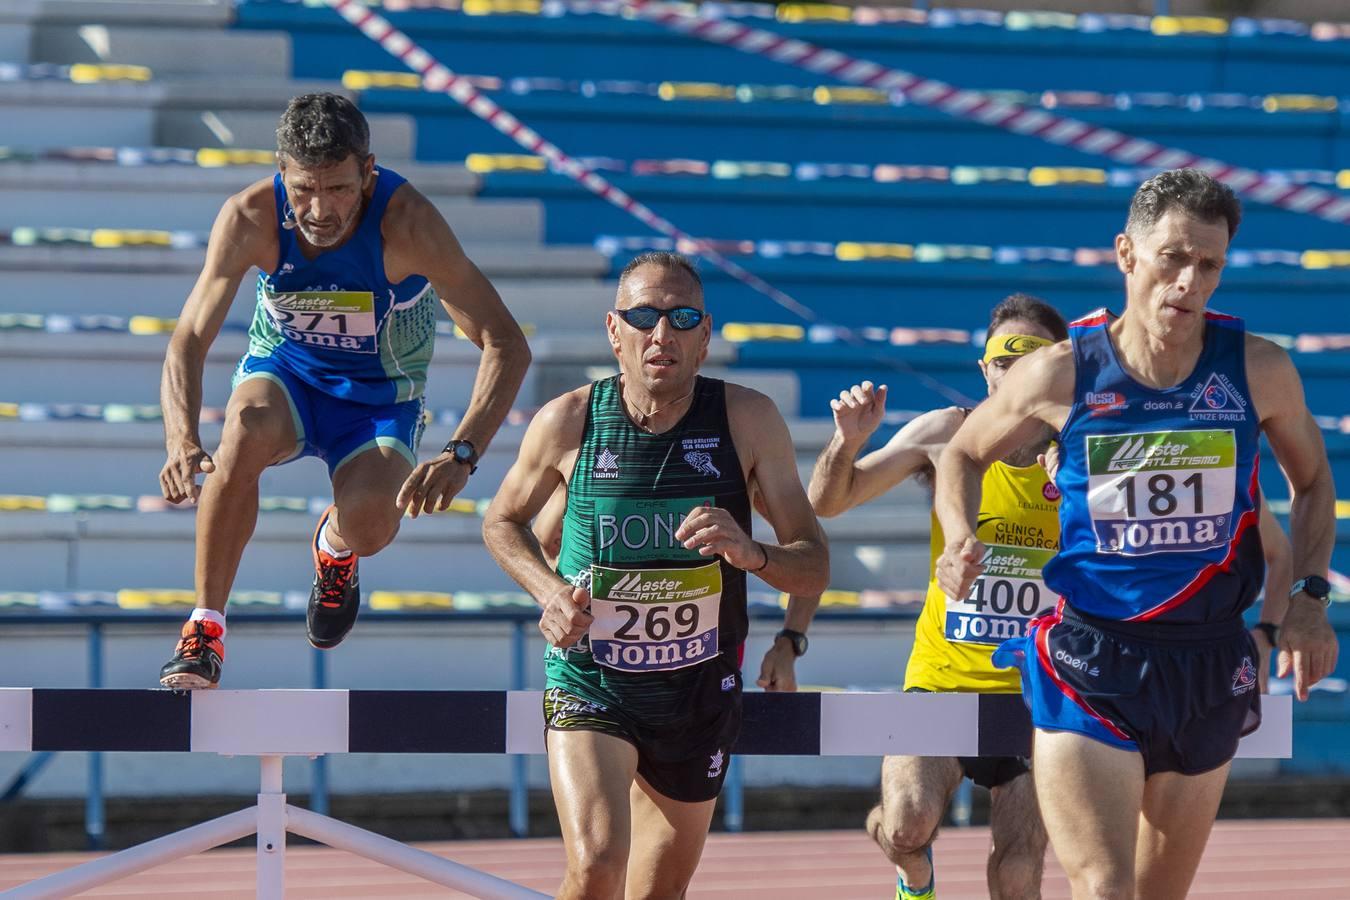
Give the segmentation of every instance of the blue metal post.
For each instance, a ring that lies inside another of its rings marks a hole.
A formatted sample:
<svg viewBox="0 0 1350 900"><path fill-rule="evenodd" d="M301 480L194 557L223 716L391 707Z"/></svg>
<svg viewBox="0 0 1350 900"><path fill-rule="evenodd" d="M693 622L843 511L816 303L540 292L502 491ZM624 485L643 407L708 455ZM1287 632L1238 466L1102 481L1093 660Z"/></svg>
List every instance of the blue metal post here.
<svg viewBox="0 0 1350 900"><path fill-rule="evenodd" d="M311 773L312 779L310 805L312 811L321 815L329 815L329 791L327 757L319 754L312 762ZM324 650L312 648L312 688L317 689L327 689L327 658Z"/></svg>
<svg viewBox="0 0 1350 900"><path fill-rule="evenodd" d="M103 754L99 752L90 752L88 760L88 790L85 819L87 841L89 850L101 850L105 833L104 776ZM103 625L93 622L88 629L88 683L90 688L102 688L104 684L104 664Z"/></svg>
<svg viewBox="0 0 1350 900"><path fill-rule="evenodd" d="M528 786L528 757L519 753L511 756L511 781L509 799L509 823L512 834L517 837L526 837L529 831ZM511 645L511 667L510 690L524 690L527 678L526 639L525 621L512 622Z"/></svg>
<svg viewBox="0 0 1350 900"><path fill-rule="evenodd" d="M730 762L723 790L725 800L723 820L726 831L736 833L743 830L743 758L738 756L733 756Z"/></svg>
<svg viewBox="0 0 1350 900"><path fill-rule="evenodd" d="M16 800L54 757L56 753L49 751L42 751L32 755L23 769L17 773L6 788L0 792L0 804Z"/></svg>

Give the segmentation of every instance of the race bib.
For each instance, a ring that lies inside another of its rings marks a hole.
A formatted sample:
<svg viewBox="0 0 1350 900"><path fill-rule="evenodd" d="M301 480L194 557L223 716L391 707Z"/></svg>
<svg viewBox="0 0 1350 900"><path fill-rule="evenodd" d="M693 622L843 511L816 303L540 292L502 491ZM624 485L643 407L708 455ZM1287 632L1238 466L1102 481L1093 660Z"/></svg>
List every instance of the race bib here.
<svg viewBox="0 0 1350 900"><path fill-rule="evenodd" d="M1053 607L1054 600L1041 579L1042 568L1057 552L1051 549L989 545L983 563L985 570L975 581L968 596L960 600L946 599L944 634L948 640L957 643L998 644L1009 639L1025 636L1028 621Z"/></svg>
<svg viewBox="0 0 1350 900"><path fill-rule="evenodd" d="M264 286L259 296L277 327L288 340L312 347L373 354L378 352L374 296L372 292L342 291L305 291L277 293Z"/></svg>
<svg viewBox="0 0 1350 900"><path fill-rule="evenodd" d="M1099 553L1142 555L1164 552L1195 552L1225 545L1230 541L1235 498L1236 442L1233 430L1179 431L1087 436L1088 502Z"/></svg>
<svg viewBox="0 0 1350 900"><path fill-rule="evenodd" d="M718 629L722 583L720 563L716 562L694 568L636 570L592 566L590 611L594 619L589 630L591 651L596 662L611 669L628 672L670 671L699 663L718 654Z"/></svg>

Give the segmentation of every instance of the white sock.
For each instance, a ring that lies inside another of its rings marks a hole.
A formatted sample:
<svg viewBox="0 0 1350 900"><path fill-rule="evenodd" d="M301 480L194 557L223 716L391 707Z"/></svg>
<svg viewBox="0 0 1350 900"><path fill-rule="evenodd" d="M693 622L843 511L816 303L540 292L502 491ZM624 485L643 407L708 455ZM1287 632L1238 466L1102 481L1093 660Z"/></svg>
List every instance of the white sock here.
<svg viewBox="0 0 1350 900"><path fill-rule="evenodd" d="M224 613L205 608L198 608L193 610L188 621L208 621L217 624L221 629L221 638L223 638L227 629L226 622L226 617Z"/></svg>
<svg viewBox="0 0 1350 900"><path fill-rule="evenodd" d="M320 531L318 539L318 546L321 551L335 559L344 559L351 555L352 550L339 551L335 550L328 539L328 527L326 522L324 528Z"/></svg>

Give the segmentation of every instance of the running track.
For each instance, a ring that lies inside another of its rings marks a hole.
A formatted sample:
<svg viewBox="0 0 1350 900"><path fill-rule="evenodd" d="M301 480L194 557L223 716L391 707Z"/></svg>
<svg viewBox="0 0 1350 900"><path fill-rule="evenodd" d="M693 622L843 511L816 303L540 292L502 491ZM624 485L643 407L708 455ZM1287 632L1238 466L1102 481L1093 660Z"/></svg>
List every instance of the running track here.
<svg viewBox="0 0 1350 900"><path fill-rule="evenodd" d="M893 897L893 870L860 832L784 832L712 836L690 893L691 900L739 900L752 897L779 900L883 900ZM1191 897L1320 899L1350 898L1350 819L1291 821L1229 821L1216 826ZM287 876L288 898L443 898L464 896L338 851L308 845L288 849ZM253 896L253 850L227 848L147 871L80 897L161 897L240 898ZM557 887L562 859L561 843L555 839L443 843L420 846L547 893ZM936 846L938 881L942 900L982 900L987 897L983 871L987 829L945 829ZM87 854L0 855L0 890L92 857ZM1048 862L1044 898L1069 898L1067 884L1052 857Z"/></svg>

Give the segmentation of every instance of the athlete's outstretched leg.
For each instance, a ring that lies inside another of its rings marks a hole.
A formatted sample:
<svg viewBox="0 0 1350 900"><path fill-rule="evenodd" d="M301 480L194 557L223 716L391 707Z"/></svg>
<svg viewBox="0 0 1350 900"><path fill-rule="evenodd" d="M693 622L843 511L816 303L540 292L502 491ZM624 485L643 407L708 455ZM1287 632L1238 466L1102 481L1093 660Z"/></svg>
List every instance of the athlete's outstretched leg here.
<svg viewBox="0 0 1350 900"><path fill-rule="evenodd" d="M220 446L213 456L215 468L203 484L196 520L195 586L198 610L186 625L173 657L161 670L161 684L183 689L216 687L223 662L224 610L244 550L257 523L259 477L265 468L297 454L299 441L291 401L280 384L268 378L251 378L240 382L229 400Z"/></svg>

